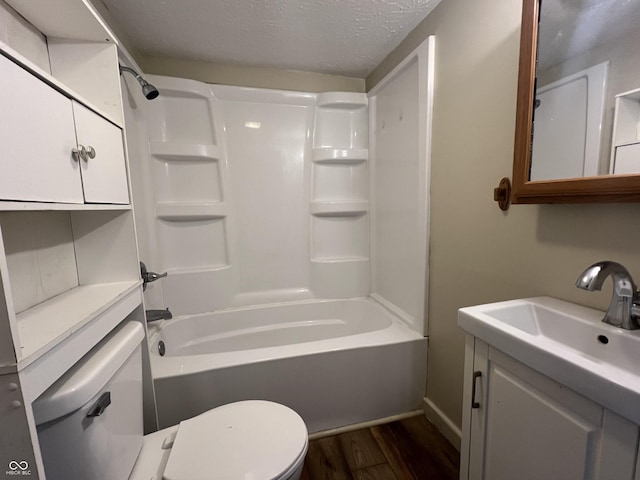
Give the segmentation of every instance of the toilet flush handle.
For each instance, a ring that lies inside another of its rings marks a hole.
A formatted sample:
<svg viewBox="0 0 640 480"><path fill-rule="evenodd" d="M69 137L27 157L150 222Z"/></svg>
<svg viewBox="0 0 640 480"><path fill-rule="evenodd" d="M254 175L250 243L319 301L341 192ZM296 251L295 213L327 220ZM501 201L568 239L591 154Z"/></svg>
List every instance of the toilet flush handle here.
<svg viewBox="0 0 640 480"><path fill-rule="evenodd" d="M111 399L110 392L108 391L102 394L98 400L90 410L87 414L87 417L95 417L100 416L104 413L106 409L111 403Z"/></svg>

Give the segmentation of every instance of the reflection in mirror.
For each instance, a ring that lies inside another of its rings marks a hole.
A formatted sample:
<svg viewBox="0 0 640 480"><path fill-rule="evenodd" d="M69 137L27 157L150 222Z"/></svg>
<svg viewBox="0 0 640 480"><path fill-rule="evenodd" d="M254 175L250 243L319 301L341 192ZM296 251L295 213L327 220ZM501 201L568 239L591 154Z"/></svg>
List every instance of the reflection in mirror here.
<svg viewBox="0 0 640 480"><path fill-rule="evenodd" d="M585 177L614 174L640 173L640 3L636 0L545 0L541 3L537 59L537 85L534 109L534 129L530 175L532 181Z"/></svg>

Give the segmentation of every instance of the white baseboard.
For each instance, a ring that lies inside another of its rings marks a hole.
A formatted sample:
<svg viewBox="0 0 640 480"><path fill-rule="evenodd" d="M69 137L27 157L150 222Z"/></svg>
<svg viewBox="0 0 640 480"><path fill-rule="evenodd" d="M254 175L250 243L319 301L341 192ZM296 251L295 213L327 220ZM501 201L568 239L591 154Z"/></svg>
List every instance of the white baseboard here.
<svg viewBox="0 0 640 480"><path fill-rule="evenodd" d="M423 400L425 416L453 445L460 452L462 432L459 427L458 427L434 404L426 396Z"/></svg>
<svg viewBox="0 0 640 480"><path fill-rule="evenodd" d="M413 411L373 420L345 426L313 433L309 434L309 440L313 440L319 438L336 435L360 429L392 422L415 416L425 414L422 410Z"/></svg>

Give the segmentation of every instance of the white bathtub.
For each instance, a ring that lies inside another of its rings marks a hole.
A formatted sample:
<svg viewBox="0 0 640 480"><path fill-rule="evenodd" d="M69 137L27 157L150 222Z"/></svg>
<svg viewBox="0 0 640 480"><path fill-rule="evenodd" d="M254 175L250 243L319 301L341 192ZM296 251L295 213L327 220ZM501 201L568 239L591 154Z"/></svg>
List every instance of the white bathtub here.
<svg viewBox="0 0 640 480"><path fill-rule="evenodd" d="M315 432L403 413L421 408L426 378L426 339L411 330L370 298L343 300L310 301L227 310L208 314L184 316L163 323L151 336L151 363L154 380L160 428L166 427L225 403L249 399L264 399L279 402L296 410L304 419L310 432ZM165 342L166 353L163 357L158 354L159 341Z"/></svg>

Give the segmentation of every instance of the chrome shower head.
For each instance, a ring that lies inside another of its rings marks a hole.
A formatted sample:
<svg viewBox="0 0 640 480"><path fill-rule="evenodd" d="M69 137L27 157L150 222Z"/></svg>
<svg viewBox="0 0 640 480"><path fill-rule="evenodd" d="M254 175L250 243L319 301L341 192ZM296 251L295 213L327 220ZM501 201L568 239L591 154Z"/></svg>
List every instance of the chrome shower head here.
<svg viewBox="0 0 640 480"><path fill-rule="evenodd" d="M159 92L155 86L151 84L150 84L144 80L143 79L141 83L142 87L142 91L145 97L149 100L155 99L155 98L159 96Z"/></svg>
<svg viewBox="0 0 640 480"><path fill-rule="evenodd" d="M121 75L123 71L124 72L128 72L135 76L136 80L140 83L144 95L149 101L159 96L159 92L157 88L153 85L149 83L137 72L133 69L125 66L119 65Z"/></svg>

